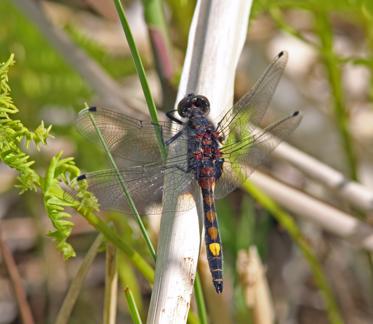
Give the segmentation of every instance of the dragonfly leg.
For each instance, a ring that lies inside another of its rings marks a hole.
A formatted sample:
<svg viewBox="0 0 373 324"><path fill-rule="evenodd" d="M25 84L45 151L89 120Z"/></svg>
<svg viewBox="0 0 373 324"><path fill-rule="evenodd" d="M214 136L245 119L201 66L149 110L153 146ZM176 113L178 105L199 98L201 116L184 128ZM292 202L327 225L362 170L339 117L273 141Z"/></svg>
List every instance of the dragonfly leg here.
<svg viewBox="0 0 373 324"><path fill-rule="evenodd" d="M215 178L216 180L220 178L222 174L223 168L224 158L220 158L216 160L215 165Z"/></svg>
<svg viewBox="0 0 373 324"><path fill-rule="evenodd" d="M185 124L180 120L173 115L178 111L175 109L167 112L166 111L166 116L173 121L181 125Z"/></svg>
<svg viewBox="0 0 373 324"><path fill-rule="evenodd" d="M167 146L171 144L172 143L183 134L183 131L181 131L177 133L165 142L165 143Z"/></svg>

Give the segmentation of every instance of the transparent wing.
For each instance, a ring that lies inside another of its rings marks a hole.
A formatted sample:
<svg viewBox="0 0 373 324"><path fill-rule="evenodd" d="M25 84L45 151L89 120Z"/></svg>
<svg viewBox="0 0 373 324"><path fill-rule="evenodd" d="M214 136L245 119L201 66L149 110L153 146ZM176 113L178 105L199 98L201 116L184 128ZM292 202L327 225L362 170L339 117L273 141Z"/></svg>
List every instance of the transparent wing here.
<svg viewBox="0 0 373 324"><path fill-rule="evenodd" d="M122 160L121 167L125 167L135 165L148 163L157 161L161 161L160 153L155 131L156 126L149 121L143 121L129 117L121 113L106 109L97 107L91 107L81 111L77 120L77 128L79 132L90 140L99 143L99 138L91 119L93 118L102 135L114 157L118 158ZM161 130L165 141L174 134L182 129L182 126L169 123L170 122L160 122ZM178 140L183 141L182 137Z"/></svg>
<svg viewBox="0 0 373 324"><path fill-rule="evenodd" d="M217 126L217 131L226 138L230 133L235 132L239 134L247 131L247 126L249 121L253 124L259 125L263 118L286 65L288 57L287 52L281 51L276 57L272 63L268 67L250 91L241 98L221 119Z"/></svg>
<svg viewBox="0 0 373 324"><path fill-rule="evenodd" d="M148 208L160 202L163 194L174 195L184 192L188 192L188 186L191 182L193 178L193 173L187 173L179 168L186 167L179 159L176 164L161 165L156 163L140 166L132 167L125 169L121 169L120 172L126 187L140 214L145 215L159 213L159 209L156 211ZM98 199L101 210L118 210L128 214L133 214L124 193L116 171L111 169L84 174L78 179L88 181L88 188ZM193 203L189 200L185 200L183 205L178 205L178 210L187 210L193 207ZM164 178L168 175L172 176L173 181L166 187L164 183Z"/></svg>
<svg viewBox="0 0 373 324"><path fill-rule="evenodd" d="M263 129L253 126L246 125L247 130L245 133L241 132L241 134L233 133L230 134L225 144L221 149L224 159L223 173L216 183L215 195L217 199L224 197L237 187L240 183L244 182L255 169L264 161L271 151L277 147L283 140L287 139L299 124L302 118L299 112L294 113L274 123Z"/></svg>
<svg viewBox="0 0 373 324"><path fill-rule="evenodd" d="M164 142L176 133L181 131L180 135L169 147L169 157L166 162L162 161L160 154L154 126L151 122L146 122L132 118L118 112L95 107L82 110L77 121L77 127L80 133L92 141L100 142L94 124L98 127L118 166L125 185L140 214L150 214L148 207L156 203L160 203L163 194L174 195L185 192L193 178L193 173L187 172L188 166L188 158L186 151L187 136L182 126L164 122L160 123ZM78 179L87 181L89 190L93 192L98 199L102 210L119 210L132 215L132 211L124 194L122 186L115 170L103 170L82 175ZM185 200L183 205L178 204L178 210L186 210L192 207L193 203L189 200ZM170 184L165 185L164 178L168 175L173 178Z"/></svg>

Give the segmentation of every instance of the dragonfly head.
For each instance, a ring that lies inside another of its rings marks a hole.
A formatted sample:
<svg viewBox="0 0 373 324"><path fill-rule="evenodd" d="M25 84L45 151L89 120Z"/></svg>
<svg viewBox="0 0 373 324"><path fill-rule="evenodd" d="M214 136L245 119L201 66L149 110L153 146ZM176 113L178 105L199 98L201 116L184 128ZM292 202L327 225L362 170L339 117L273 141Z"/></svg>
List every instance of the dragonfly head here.
<svg viewBox="0 0 373 324"><path fill-rule="evenodd" d="M208 99L204 96L191 93L186 96L179 102L178 107L177 109L180 116L184 118L189 118L193 113L197 111L199 112L204 116L205 116L209 113L210 109L210 104Z"/></svg>

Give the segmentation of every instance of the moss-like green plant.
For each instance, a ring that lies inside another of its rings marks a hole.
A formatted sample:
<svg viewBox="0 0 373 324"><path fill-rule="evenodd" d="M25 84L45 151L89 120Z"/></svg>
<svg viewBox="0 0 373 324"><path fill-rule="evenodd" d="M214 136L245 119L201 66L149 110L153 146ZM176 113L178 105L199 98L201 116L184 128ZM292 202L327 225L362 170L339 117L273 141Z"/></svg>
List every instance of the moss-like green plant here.
<svg viewBox="0 0 373 324"><path fill-rule="evenodd" d="M40 179L36 172L31 167L34 163L27 154L22 151L21 146L23 140L27 149L32 141L38 149L41 144L45 144L50 131L51 127L45 128L43 122L40 125L34 132L29 131L19 120L12 119L12 116L19 111L14 104L10 94L11 91L8 82L8 73L9 67L15 63L13 54L8 60L0 65L0 159L6 164L19 172L17 188L19 187L21 193L30 190L36 190L40 183Z"/></svg>
<svg viewBox="0 0 373 324"><path fill-rule="evenodd" d="M67 178L74 177L79 173L79 169L76 167L72 158L61 159L62 153L57 154L52 160L45 177L40 176L33 167L35 163L26 151L29 148L30 144L34 144L38 150L41 145L46 145L48 136L50 137L51 126L45 127L42 121L35 131L31 131L19 120L13 119L13 117L18 111L10 95L11 91L8 82L8 73L9 67L15 63L13 54L8 60L0 65L0 160L10 167L16 170L18 174L16 187L18 187L21 194L29 190L37 191L39 188L44 194L44 200L47 211L55 229L49 234L56 242L58 248L63 254L66 259L75 255L73 248L66 241L70 234L73 224L67 219L71 216L63 210L68 203L57 197L63 197L61 188L59 184L61 181L66 182Z"/></svg>
<svg viewBox="0 0 373 324"><path fill-rule="evenodd" d="M64 210L67 207L73 207L73 201L69 202L64 193L60 185L61 181L67 183L70 177L68 176L75 177L79 174L79 170L75 165L73 158L67 158L63 159L61 158L62 154L60 153L53 157L46 174L46 176L43 180L43 185L42 189L44 194L43 196L44 204L50 219L55 229L47 234L56 241L58 250L61 251L65 258L69 258L76 255L70 244L66 242L71 233L73 223L67 219L72 216Z"/></svg>

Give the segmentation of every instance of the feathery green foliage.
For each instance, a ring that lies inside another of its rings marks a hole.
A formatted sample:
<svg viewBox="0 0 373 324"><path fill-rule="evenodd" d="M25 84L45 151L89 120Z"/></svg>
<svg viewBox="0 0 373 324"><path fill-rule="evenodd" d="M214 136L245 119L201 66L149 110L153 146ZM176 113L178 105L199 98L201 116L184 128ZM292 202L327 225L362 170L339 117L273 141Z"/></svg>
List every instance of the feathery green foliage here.
<svg viewBox="0 0 373 324"><path fill-rule="evenodd" d="M65 212L65 207L72 207L73 203L68 201L60 185L62 183L67 183L69 179L78 176L80 171L75 165L73 158L67 158L63 159L61 158L62 154L60 153L53 157L52 159L43 182L44 204L50 219L55 229L54 231L50 231L48 235L54 239L57 245L58 250L61 251L65 258L69 258L76 255L75 254L74 250L70 244L66 242L71 233L73 223L68 220L71 216L69 213Z"/></svg>
<svg viewBox="0 0 373 324"><path fill-rule="evenodd" d="M44 202L49 216L56 230L48 234L57 242L57 247L63 254L65 258L67 258L75 255L73 248L66 241L70 234L73 224L65 219L71 216L63 210L68 204L58 196L62 197L62 190L59 184L61 181L66 182L68 177L74 177L79 174L79 169L76 167L72 158L61 159L61 153L53 158L45 178L41 177L32 167L35 163L24 149L29 148L30 144L34 144L38 150L41 144L46 145L48 136L50 137L51 126L46 128L42 121L35 131L31 131L23 125L21 121L12 118L18 111L10 95L11 90L8 81L8 73L9 67L15 63L13 54L11 55L7 62L1 64L0 69L0 160L18 172L18 183L16 186L20 189L20 193L30 190L36 191L41 188L44 195Z"/></svg>
<svg viewBox="0 0 373 324"><path fill-rule="evenodd" d="M11 116L19 112L14 104L10 94L11 90L8 83L8 73L9 67L15 63L13 54L11 55L7 62L0 64L0 160L12 168L18 171L18 182L17 187L19 187L21 193L30 190L36 191L40 183L40 179L37 173L30 167L35 163L30 158L28 154L24 153L21 147L24 141L26 148L33 142L38 149L41 144L45 144L50 131L51 127L45 128L43 122L37 128L34 132L30 131L18 120L13 120Z"/></svg>

